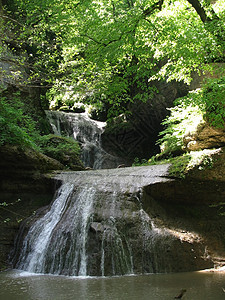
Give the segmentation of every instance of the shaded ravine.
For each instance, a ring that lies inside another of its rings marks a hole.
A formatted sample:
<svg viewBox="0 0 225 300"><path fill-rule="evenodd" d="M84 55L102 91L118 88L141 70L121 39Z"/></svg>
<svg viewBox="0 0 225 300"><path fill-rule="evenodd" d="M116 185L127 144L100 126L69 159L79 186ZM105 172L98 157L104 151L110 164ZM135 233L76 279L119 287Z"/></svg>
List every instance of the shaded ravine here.
<svg viewBox="0 0 225 300"><path fill-rule="evenodd" d="M156 226L150 216L143 208L142 203L144 187L160 183L172 181L166 177L169 165L160 165L158 166L139 167L79 172L64 172L54 177L62 182L54 200L47 210L38 211L37 215L24 222L19 233L13 257L14 268L37 273L60 274L76 276L104 276L115 275L198 270L212 266L212 262L206 251L206 247L198 235L190 233L188 237L183 237L174 230ZM174 262L178 259L181 263L179 265Z"/></svg>

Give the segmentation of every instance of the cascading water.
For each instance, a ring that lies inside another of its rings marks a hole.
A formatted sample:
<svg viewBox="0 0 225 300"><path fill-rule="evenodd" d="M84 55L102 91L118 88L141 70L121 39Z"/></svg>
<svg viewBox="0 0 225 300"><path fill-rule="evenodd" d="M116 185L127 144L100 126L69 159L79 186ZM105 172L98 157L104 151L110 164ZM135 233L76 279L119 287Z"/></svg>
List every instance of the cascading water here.
<svg viewBox="0 0 225 300"><path fill-rule="evenodd" d="M95 196L95 190L91 187L85 187L75 190L73 184L63 184L59 190L56 198L46 215L36 221L31 227L23 243L23 250L20 255L19 259L18 268L31 272L38 273L66 274L83 276L87 274L87 267L86 246L88 229L93 203Z"/></svg>
<svg viewBox="0 0 225 300"><path fill-rule="evenodd" d="M22 251L19 257L19 262L18 267L27 271L40 273L45 272L45 264L47 257L47 251L50 245L53 230L60 220L64 213L66 209L66 203L72 191L73 186L70 184L64 184L59 190L56 199L52 204L49 210L43 217L39 219L31 226L29 231L26 237L23 242L23 246Z"/></svg>
<svg viewBox="0 0 225 300"><path fill-rule="evenodd" d="M40 216L25 222L18 237L13 259L14 268L37 273L60 274L76 276L102 276L173 271L174 259L169 253L175 251L179 254L179 248L184 242L171 231L157 228L150 217L142 208L142 188L150 184L168 181L166 177L160 177L166 174L168 166L157 166L141 167L80 172L65 172L57 175L55 179L63 181L54 200L45 214L41 211ZM194 257L197 253L189 253Z"/></svg>
<svg viewBox="0 0 225 300"><path fill-rule="evenodd" d="M116 167L122 163L120 159L105 152L101 145L101 136L104 130L105 122L96 121L89 118L86 113L67 113L55 111L46 111L47 117L52 127L54 134L66 136L71 137L78 141L81 145L82 154L81 155L81 159L86 167L90 167L94 169L111 168Z"/></svg>

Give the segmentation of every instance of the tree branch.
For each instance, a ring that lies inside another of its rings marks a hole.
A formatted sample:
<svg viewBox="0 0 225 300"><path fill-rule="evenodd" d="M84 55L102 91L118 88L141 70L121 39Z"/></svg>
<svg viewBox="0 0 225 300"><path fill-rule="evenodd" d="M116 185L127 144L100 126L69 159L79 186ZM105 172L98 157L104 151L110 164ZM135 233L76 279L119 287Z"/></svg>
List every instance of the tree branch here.
<svg viewBox="0 0 225 300"><path fill-rule="evenodd" d="M146 17L150 15L156 10L161 10L164 0L159 0L159 1L155 3L151 6L144 10L141 16L135 23L134 27L128 31L122 32L121 33L118 37L118 38L111 40L108 42L107 43L97 40L94 38L86 34L82 34L81 36L85 37L91 40L97 44L101 45L105 47L113 43L121 40L123 36L127 34L134 33L141 19L145 19ZM115 8L113 4L113 6L113 11ZM130 3L129 0L128 3ZM133 3L132 0L131 3Z"/></svg>
<svg viewBox="0 0 225 300"><path fill-rule="evenodd" d="M21 27L25 27L25 25L12 18L5 15L0 15L0 18L7 19L8 19L17 24L21 26Z"/></svg>
<svg viewBox="0 0 225 300"><path fill-rule="evenodd" d="M201 5L199 1L197 0L187 0L193 7L196 11L200 18L203 23L205 23L205 22L210 20L211 19L207 17L205 10Z"/></svg>
<svg viewBox="0 0 225 300"><path fill-rule="evenodd" d="M104 45L105 44L101 42L86 34L82 34L79 36L84 37L85 37L95 42L95 43L100 45Z"/></svg>
<svg viewBox="0 0 225 300"><path fill-rule="evenodd" d="M143 11L143 16L145 17L151 15L154 11L158 9L159 10L163 9L162 8L162 7L164 0L159 0L158 2L154 3L154 4Z"/></svg>
<svg viewBox="0 0 225 300"><path fill-rule="evenodd" d="M103 46L106 47L111 44L115 42L120 41L124 35L134 32L136 27L137 27L138 22L136 22L135 27L130 30L125 32L121 32L121 34L117 37L119 38L113 39L111 40L106 43L105 42L99 41L92 37L86 34L82 34L81 36L85 37L95 42L95 43Z"/></svg>

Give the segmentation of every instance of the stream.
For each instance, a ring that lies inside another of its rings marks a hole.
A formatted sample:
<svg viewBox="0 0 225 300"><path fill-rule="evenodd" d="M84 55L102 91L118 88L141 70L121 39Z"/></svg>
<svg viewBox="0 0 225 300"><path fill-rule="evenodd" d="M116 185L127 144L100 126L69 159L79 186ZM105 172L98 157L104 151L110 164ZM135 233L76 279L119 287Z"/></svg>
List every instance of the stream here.
<svg viewBox="0 0 225 300"><path fill-rule="evenodd" d="M30 274L25 272L11 271L0 273L0 280L1 284L0 295L0 300L64 300L69 300L71 299L78 300L161 300L174 299L175 296L179 295L180 290L186 289L186 293L182 299L189 300L220 300L225 299L225 293L222 288L225 288L225 273L201 272L180 273L166 274L155 274L136 276L108 277L73 277Z"/></svg>

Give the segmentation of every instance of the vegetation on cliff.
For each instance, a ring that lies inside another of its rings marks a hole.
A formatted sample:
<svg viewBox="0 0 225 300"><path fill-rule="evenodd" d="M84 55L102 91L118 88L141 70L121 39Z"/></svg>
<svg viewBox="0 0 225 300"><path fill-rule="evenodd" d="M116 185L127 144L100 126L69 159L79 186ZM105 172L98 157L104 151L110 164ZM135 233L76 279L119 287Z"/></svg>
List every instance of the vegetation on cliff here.
<svg viewBox="0 0 225 300"><path fill-rule="evenodd" d="M158 142L162 152L144 161L135 160L134 165L160 164L165 163L171 163L170 172L170 176L178 178L185 178L189 171L197 168L199 170L211 169L214 165L217 156L221 157L224 150L219 149L225 145L225 83L225 76L217 78L208 79L202 88L190 92L187 96L177 99L174 103L174 107L170 108L170 113L162 123L165 129L160 132Z"/></svg>
<svg viewBox="0 0 225 300"><path fill-rule="evenodd" d="M164 156L174 155L185 152L185 137L196 132L199 127L205 122L214 127L224 129L225 119L225 76L215 79L211 79L200 89L191 92L185 97L180 98L175 101L173 108L170 108L170 115L161 123L166 127L160 134L161 137L158 141L161 147Z"/></svg>
<svg viewBox="0 0 225 300"><path fill-rule="evenodd" d="M32 137L35 131L35 123L33 119L24 113L23 109L24 105L18 97L18 93L17 96L13 97L12 103L8 98L4 97L0 97L0 146L7 144L10 144L22 146L28 146L33 147L35 146L34 141Z"/></svg>
<svg viewBox="0 0 225 300"><path fill-rule="evenodd" d="M39 143L40 151L46 155L50 157L55 159L60 162L66 167L72 170L83 170L84 166L82 162L80 161L79 157L80 153L80 149L79 145L74 139L65 137L58 136L51 134L43 136L39 139Z"/></svg>

